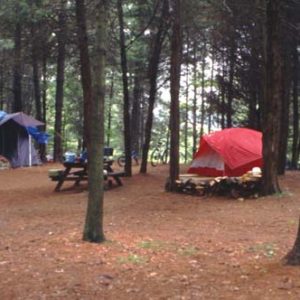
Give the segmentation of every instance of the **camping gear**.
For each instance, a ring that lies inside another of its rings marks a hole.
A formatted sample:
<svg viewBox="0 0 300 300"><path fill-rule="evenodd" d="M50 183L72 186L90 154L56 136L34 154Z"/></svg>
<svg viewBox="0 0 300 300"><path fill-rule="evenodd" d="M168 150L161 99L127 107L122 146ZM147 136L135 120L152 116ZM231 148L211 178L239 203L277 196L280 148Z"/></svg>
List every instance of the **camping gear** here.
<svg viewBox="0 0 300 300"><path fill-rule="evenodd" d="M64 162L68 162L72 163L75 162L76 158L76 153L70 151L66 151L68 152L65 152L64 156L63 159L64 157Z"/></svg>
<svg viewBox="0 0 300 300"><path fill-rule="evenodd" d="M49 134L43 131L41 131L35 127L27 127L27 130L28 132L34 139L38 144L47 144L50 136Z"/></svg>
<svg viewBox="0 0 300 300"><path fill-rule="evenodd" d="M188 171L188 173L214 177L219 176L241 176L250 170L255 167L262 167L262 134L261 132L246 128L230 128L218 131L202 136L199 148Z"/></svg>
<svg viewBox="0 0 300 300"><path fill-rule="evenodd" d="M43 125L45 124L21 112L16 113L8 114L2 112L0 122L0 154L7 158L10 162L13 168L18 167L30 166L40 164L40 160L36 151L33 145L31 136L28 132L27 127L34 127Z"/></svg>

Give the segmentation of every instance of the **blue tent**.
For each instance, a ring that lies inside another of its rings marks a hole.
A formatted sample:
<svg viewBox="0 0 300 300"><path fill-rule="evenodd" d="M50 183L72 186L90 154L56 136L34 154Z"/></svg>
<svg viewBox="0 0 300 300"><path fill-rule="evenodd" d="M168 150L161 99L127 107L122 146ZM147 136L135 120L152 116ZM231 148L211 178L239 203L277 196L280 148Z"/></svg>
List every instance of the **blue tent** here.
<svg viewBox="0 0 300 300"><path fill-rule="evenodd" d="M45 124L21 112L10 114L0 111L0 155L5 156L10 162L12 167L20 167L36 165L41 164L40 159L33 145L31 136L28 131L28 127L35 127L43 125Z"/></svg>

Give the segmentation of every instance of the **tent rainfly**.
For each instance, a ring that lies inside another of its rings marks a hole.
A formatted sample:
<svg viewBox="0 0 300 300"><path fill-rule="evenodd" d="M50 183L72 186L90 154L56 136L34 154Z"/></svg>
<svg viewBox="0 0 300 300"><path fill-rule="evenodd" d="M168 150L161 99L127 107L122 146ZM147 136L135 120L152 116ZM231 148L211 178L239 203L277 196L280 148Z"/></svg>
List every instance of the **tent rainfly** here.
<svg viewBox="0 0 300 300"><path fill-rule="evenodd" d="M21 167L35 165L40 164L40 160L34 147L32 143L31 135L29 133L27 129L29 127L34 127L43 125L45 124L21 112L11 114L7 114L1 111L0 118L0 154L6 157L10 162L12 167Z"/></svg>
<svg viewBox="0 0 300 300"><path fill-rule="evenodd" d="M246 128L229 128L204 135L201 137L199 148L195 155L191 165L188 171L188 173L214 177L219 176L241 176L254 167L262 167L263 162L262 157L262 134L261 132Z"/></svg>

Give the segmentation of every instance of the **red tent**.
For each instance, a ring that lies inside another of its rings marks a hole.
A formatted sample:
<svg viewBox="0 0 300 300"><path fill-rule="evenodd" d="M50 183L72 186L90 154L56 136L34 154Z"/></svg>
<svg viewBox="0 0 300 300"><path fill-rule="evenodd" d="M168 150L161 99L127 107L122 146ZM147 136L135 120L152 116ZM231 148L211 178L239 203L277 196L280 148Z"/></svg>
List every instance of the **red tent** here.
<svg viewBox="0 0 300 300"><path fill-rule="evenodd" d="M202 136L199 148L187 173L198 174L204 176L240 176L255 167L262 167L262 133L251 129L243 128L229 128Z"/></svg>

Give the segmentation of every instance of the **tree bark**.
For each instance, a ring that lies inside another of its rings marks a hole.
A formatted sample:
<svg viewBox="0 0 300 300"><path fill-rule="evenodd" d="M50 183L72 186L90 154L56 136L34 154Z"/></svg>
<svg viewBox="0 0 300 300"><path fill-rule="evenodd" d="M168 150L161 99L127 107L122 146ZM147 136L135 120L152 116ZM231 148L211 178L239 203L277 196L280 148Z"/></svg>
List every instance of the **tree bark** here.
<svg viewBox="0 0 300 300"><path fill-rule="evenodd" d="M291 72L290 63L289 56L290 58L288 46L286 44L285 47L284 54L282 58L283 62L282 69L282 92L281 99L282 103L280 126L279 150L278 159L278 174L282 176L285 172L287 161L288 134L289 132L289 118L290 100L291 78L290 74Z"/></svg>
<svg viewBox="0 0 300 300"><path fill-rule="evenodd" d="M232 122L233 106L232 108L233 102L234 83L235 63L235 54L236 48L234 39L232 39L231 43L229 61L229 73L228 92L227 102L226 121L226 125L227 129L232 127Z"/></svg>
<svg viewBox="0 0 300 300"><path fill-rule="evenodd" d="M40 73L39 69L37 53L36 52L35 45L32 45L33 49L32 50L32 58L33 78L34 89L35 101L36 117L38 120L42 120L42 107L41 98L40 79Z"/></svg>
<svg viewBox="0 0 300 300"><path fill-rule="evenodd" d="M287 265L300 265L300 220L299 218L298 230L295 242L293 247L291 251L289 251L287 255L283 258L283 263Z"/></svg>
<svg viewBox="0 0 300 300"><path fill-rule="evenodd" d="M4 100L3 102L4 96L4 75L3 66L0 66L0 110L3 110L4 108Z"/></svg>
<svg viewBox="0 0 300 300"><path fill-rule="evenodd" d="M280 14L281 8L280 0L265 0L266 8L266 16L264 32L264 58L265 68L264 91L263 124L263 157L264 163L262 185L262 194L267 195L277 193L281 191L279 186L277 174L278 168L278 156L280 127L280 120L282 88L282 65L281 32Z"/></svg>
<svg viewBox="0 0 300 300"><path fill-rule="evenodd" d="M214 72L215 58L215 54L213 49L212 51L212 59L211 68L210 85L210 96L211 96L210 100L212 101L212 98L214 94L213 90L214 80ZM209 109L210 107L208 114L208 133L212 132L211 131L212 125L212 111L211 106L212 108L212 103L208 103Z"/></svg>
<svg viewBox="0 0 300 300"><path fill-rule="evenodd" d="M78 44L80 59L81 82L83 91L84 107L83 106L84 116L84 126L83 147L87 146L85 141L90 140L89 134L90 134L89 128L89 124L91 110L90 108L92 100L91 101L92 93L92 83L91 66L89 54L88 43L87 27L86 22L86 9L84 0L76 0L76 12L77 26Z"/></svg>
<svg viewBox="0 0 300 300"><path fill-rule="evenodd" d="M58 47L57 62L56 86L55 109L55 126L54 149L54 161L61 161L63 156L62 135L62 115L63 105L64 91L65 63L65 59L66 29L66 25L65 4L62 0L60 10L58 18L58 27L59 25L57 36Z"/></svg>
<svg viewBox="0 0 300 300"><path fill-rule="evenodd" d="M21 44L22 29L20 21L18 20L15 25L14 40L14 60L13 81L13 87L14 101L13 110L14 112L18 112L22 111L23 107L22 98L22 81L21 60L21 56L22 42ZM19 17L18 15L17 18Z"/></svg>
<svg viewBox="0 0 300 300"><path fill-rule="evenodd" d="M106 23L107 9L105 0L98 0L94 10L96 15L95 42L92 65L92 98L85 98L92 101L87 106L89 109L89 116L90 120L87 124L88 137L87 141L88 161L88 203L83 235L83 240L98 243L103 242L105 239L103 228L103 187L104 183L103 172L103 159L104 137L104 110L105 88L105 72L106 50ZM79 24L86 24L85 19L85 11L82 11L83 15L81 15ZM80 0L75 0L81 4L85 4Z"/></svg>
<svg viewBox="0 0 300 300"><path fill-rule="evenodd" d="M193 118L193 126L192 124L193 130L193 155L196 153L197 149L198 136L197 133L197 96L198 84L197 79L198 81L197 70L197 43L198 42L194 41L193 50L193 95L194 93L193 101L192 116L193 114L192 120Z"/></svg>
<svg viewBox="0 0 300 300"><path fill-rule="evenodd" d="M33 80L34 95L35 101L35 115L38 120L42 120L42 106L41 95L40 74L40 70L39 63L40 59L39 46L38 40L39 41L38 31L37 31L40 25L35 19L34 14L34 9L33 4L34 3L30 2L31 14L31 18L32 18L30 26L31 40L31 52ZM40 7L39 6L36 2L38 8Z"/></svg>
<svg viewBox="0 0 300 300"><path fill-rule="evenodd" d="M150 83L149 97L148 104L148 109L146 122L145 129L145 138L143 146L141 167L140 169L140 173L147 173L147 163L150 144L151 138L151 134L153 122L153 113L157 88L157 81L158 71L162 46L165 36L166 31L165 22L165 18L167 17L168 9L168 1L164 0L158 28L156 34L154 38L155 39L152 52L150 58L148 68L148 75Z"/></svg>
<svg viewBox="0 0 300 300"><path fill-rule="evenodd" d="M120 46L121 64L122 70L123 92L123 99L124 103L123 108L124 135L125 160L125 172L126 176L132 176L131 148L131 131L130 102L129 94L128 79L128 71L127 58L125 41L124 26L123 9L122 4L122 0L118 0L117 3L118 14L120 35Z"/></svg>
<svg viewBox="0 0 300 300"><path fill-rule="evenodd" d="M43 54L42 72L43 76L42 87L42 105L43 109L42 120L45 124L45 130L46 128L47 107L47 56L45 52Z"/></svg>
<svg viewBox="0 0 300 300"><path fill-rule="evenodd" d="M299 111L298 90L298 82L299 78L298 74L299 70L299 59L297 47L297 43L296 39L295 39L292 56L293 60L293 80L292 78L293 84L292 96L293 110L293 132L292 153L292 158L291 165L293 169L297 169L298 165L299 153L298 149L300 148L298 147L299 141Z"/></svg>
<svg viewBox="0 0 300 300"><path fill-rule="evenodd" d="M181 0L173 0L173 27L171 41L171 62L170 77L171 91L170 124L171 139L170 140L170 158L169 181L169 185L168 190L172 192L177 190L176 180L178 179L179 175L179 128L180 124L179 105L180 80L181 58L182 39L181 30Z"/></svg>
<svg viewBox="0 0 300 300"><path fill-rule="evenodd" d="M107 131L106 138L106 145L109 146L110 146L111 134L112 114L112 107L114 92L114 71L111 76L111 81L109 95L108 112L107 128L106 133Z"/></svg>
<svg viewBox="0 0 300 300"><path fill-rule="evenodd" d="M188 29L186 33L187 35L187 39L186 43L187 47L186 60L186 82L185 101L184 126L184 162L186 165L188 158L188 131L189 111L189 83L190 85L189 78L189 71L190 73L189 64L189 54L190 42Z"/></svg>
<svg viewBox="0 0 300 300"><path fill-rule="evenodd" d="M141 130L140 126L141 112L141 100L143 95L142 80L142 69L139 63L136 63L135 73L134 78L133 101L132 106L132 112L131 127L132 149L135 153L139 153L140 149L140 140Z"/></svg>
<svg viewBox="0 0 300 300"><path fill-rule="evenodd" d="M200 136L201 138L204 133L205 113L205 76L206 58L206 41L204 41L202 54L201 69L201 110L200 129Z"/></svg>

